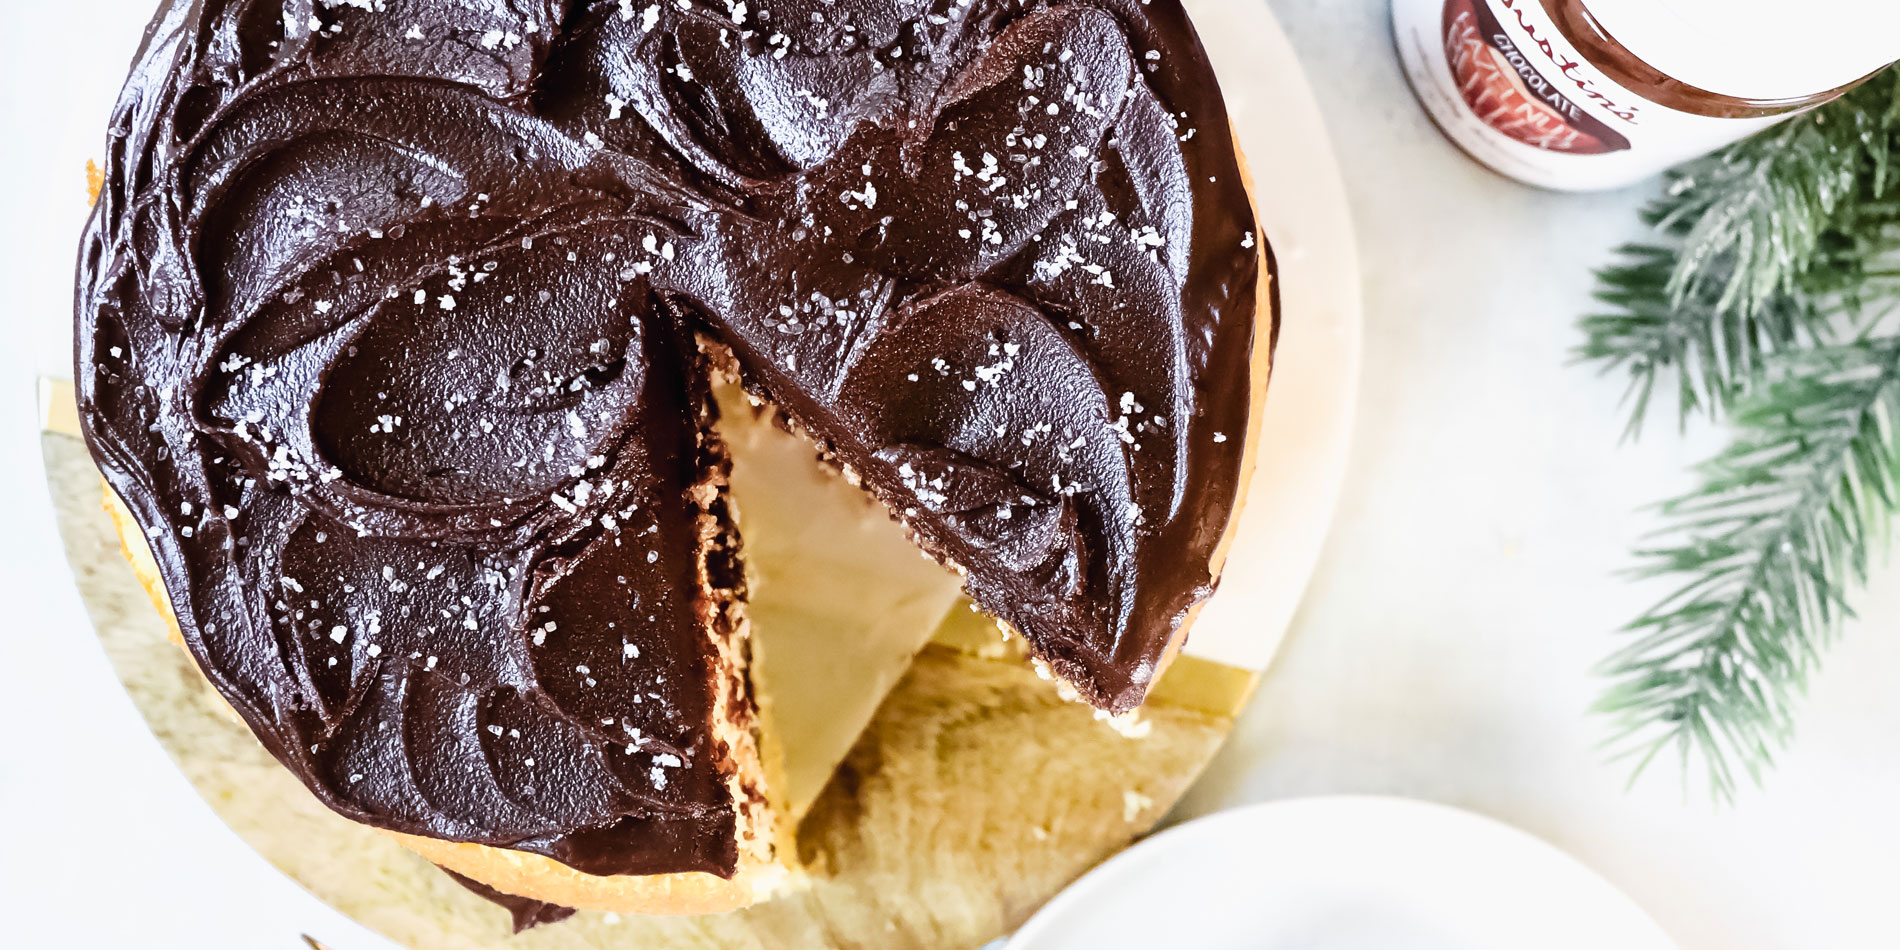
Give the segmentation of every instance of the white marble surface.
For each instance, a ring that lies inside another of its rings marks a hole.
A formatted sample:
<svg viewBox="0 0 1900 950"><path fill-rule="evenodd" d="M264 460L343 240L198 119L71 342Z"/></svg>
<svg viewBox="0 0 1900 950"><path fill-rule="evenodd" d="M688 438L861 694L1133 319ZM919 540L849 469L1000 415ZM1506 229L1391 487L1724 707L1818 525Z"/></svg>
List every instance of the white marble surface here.
<svg viewBox="0 0 1900 950"><path fill-rule="evenodd" d="M1665 423L1633 445L1620 444L1619 381L1567 363L1578 313L1588 308L1589 269L1638 231L1631 211L1649 190L1585 197L1545 194L1510 184L1473 165L1439 137L1412 102L1390 49L1382 0L1272 0L1326 111L1353 203L1366 283L1366 361L1353 461L1330 545L1288 642L1237 733L1186 807L1192 814L1247 801L1317 793L1374 792L1421 797L1471 808L1516 824L1564 847L1632 894L1690 950L1900 946L1900 641L1900 569L1882 566L1804 704L1797 743L1765 785L1726 809L1684 795L1666 763L1635 788L1594 749L1604 730L1583 713L1601 685L1586 672L1615 643L1610 634L1660 593L1612 576L1630 565L1629 546L1656 522L1641 507L1689 484L1684 468L1717 444L1708 431L1681 438Z"/></svg>
<svg viewBox="0 0 1900 950"><path fill-rule="evenodd" d="M1900 696L1899 571L1883 567L1806 703L1798 743L1762 790L1723 810L1684 796L1665 768L1626 793L1623 773L1593 749L1602 728L1583 714L1598 687L1586 670L1614 644L1610 633L1658 593L1616 578L1632 541L1653 523L1639 508L1686 483L1685 466L1716 444L1706 431L1683 439L1661 426L1637 445L1620 445L1619 382L1567 364L1576 314L1588 307L1589 268L1636 231L1631 212L1644 192L1569 198L1520 189L1473 166L1438 137L1412 103L1390 53L1383 0L1271 0L1319 92L1352 195L1366 279L1367 360L1353 455L1334 536L1291 638L1235 738L1187 807L1196 813L1247 801L1330 792L1384 792L1458 804L1514 823L1564 847L1635 896L1690 950L1892 947L1900 943ZM86 31L124 63L136 38L122 28L91 35L94 23L137 22L151 0L102 0L86 5L0 0L11 28L0 35L0 248L8 345L0 348L0 421L7 458L0 473L0 595L16 612L0 642L0 808L10 827L0 851L0 912L11 946L251 948L289 943L258 938L265 909L321 920L321 908L271 877L261 859L230 858L229 836L163 760L151 737L117 728L130 710L122 695L99 685L108 674L59 561L36 462L31 378L64 367L71 259L83 197L77 167L98 148L104 113L121 75L59 72L64 31ZM88 697L88 711L45 710L45 697ZM78 809L101 817L90 824L55 819ZM224 914L204 914L202 900L226 901ZM63 716L56 733L34 725Z"/></svg>

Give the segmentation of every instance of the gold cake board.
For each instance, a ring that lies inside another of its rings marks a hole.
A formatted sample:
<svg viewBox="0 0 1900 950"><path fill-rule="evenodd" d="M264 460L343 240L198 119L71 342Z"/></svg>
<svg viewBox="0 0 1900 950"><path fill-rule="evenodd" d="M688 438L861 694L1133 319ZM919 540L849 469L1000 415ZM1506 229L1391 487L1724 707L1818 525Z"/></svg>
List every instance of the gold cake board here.
<svg viewBox="0 0 1900 950"><path fill-rule="evenodd" d="M328 812L234 720L185 654L167 641L164 624L132 574L101 504L98 474L72 427L70 388L46 392L45 463L64 539L80 592L114 668L157 738L204 799L248 844L321 900L404 946L429 950L531 950L721 948L784 950L849 948L970 950L1015 928L1061 888L1153 827L1211 759L1258 675L1191 656L1182 656L1156 686L1137 729L1119 729L1069 700L1001 640L990 621L959 603L894 682L828 778L803 796L812 801L796 833L796 854L806 869L800 888L743 912L696 918L654 918L583 912L569 920L511 936L507 913L468 892L390 838ZM766 583L756 594L755 618L793 612ZM832 607L832 636L854 635ZM766 575L795 565L757 564Z"/></svg>

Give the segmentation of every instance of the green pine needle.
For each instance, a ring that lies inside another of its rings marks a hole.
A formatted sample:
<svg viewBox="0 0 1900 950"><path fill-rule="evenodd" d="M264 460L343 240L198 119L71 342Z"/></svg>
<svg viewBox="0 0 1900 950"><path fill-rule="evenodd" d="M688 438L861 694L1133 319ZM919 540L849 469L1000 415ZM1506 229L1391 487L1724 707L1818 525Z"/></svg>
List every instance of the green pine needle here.
<svg viewBox="0 0 1900 950"><path fill-rule="evenodd" d="M1625 247L1599 278L1598 298L1611 312L1585 318L1579 357L1630 376L1630 432L1636 432L1670 376L1681 419L1703 415L1729 422L1733 444L1700 468L1696 490L1663 504L1663 540L1639 553L1641 576L1668 578L1675 591L1628 627L1629 641L1601 667L1611 684L1596 708L1612 722L1611 749L1633 761L1637 773L1666 751L1687 768L1700 761L1716 796L1730 799L1744 777L1755 782L1793 735L1795 708L1809 676L1851 609L1849 598L1865 583L1870 556L1884 548L1900 488L1900 335L1889 318L1900 306L1900 198L1890 193L1890 160L1900 143L1900 72L1884 73L1840 101L1673 173L1668 190L1643 215L1659 232L1658 243Z"/></svg>
<svg viewBox="0 0 1900 950"><path fill-rule="evenodd" d="M1587 317L1582 322L1588 339L1577 351L1580 358L1625 371L1630 375L1628 435L1637 435L1650 407L1659 381L1673 371L1676 384L1675 399L1683 423L1698 412L1718 416L1748 389L1766 355L1807 340L1826 340L1829 328L1823 316L1787 295L1772 295L1743 311L1726 297L1732 285L1726 275L1736 269L1730 259L1693 270L1694 280L1686 290L1676 289L1684 264L1676 247L1628 245L1618 250L1624 260L1599 272L1598 300L1615 308L1617 312Z"/></svg>

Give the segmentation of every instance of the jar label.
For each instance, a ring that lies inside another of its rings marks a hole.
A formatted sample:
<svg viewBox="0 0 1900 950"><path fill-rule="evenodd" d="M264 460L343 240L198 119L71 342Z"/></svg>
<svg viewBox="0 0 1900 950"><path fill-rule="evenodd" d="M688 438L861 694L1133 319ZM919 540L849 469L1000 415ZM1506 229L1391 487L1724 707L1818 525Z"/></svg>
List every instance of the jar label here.
<svg viewBox="0 0 1900 950"><path fill-rule="evenodd" d="M1444 44L1449 67L1462 98L1480 120L1517 141L1546 150L1577 154L1593 154L1630 149L1630 141L1565 95L1531 60L1539 53L1522 51L1482 0L1450 0L1445 5L1443 25Z"/></svg>
<svg viewBox="0 0 1900 950"><path fill-rule="evenodd" d="M1547 11L1544 0L1393 0L1395 38L1404 72L1429 114L1449 137L1473 157L1508 176L1546 187L1584 191L1630 184L1778 122L1786 115L1725 118L1680 111L1646 99L1610 78L1576 49Z"/></svg>

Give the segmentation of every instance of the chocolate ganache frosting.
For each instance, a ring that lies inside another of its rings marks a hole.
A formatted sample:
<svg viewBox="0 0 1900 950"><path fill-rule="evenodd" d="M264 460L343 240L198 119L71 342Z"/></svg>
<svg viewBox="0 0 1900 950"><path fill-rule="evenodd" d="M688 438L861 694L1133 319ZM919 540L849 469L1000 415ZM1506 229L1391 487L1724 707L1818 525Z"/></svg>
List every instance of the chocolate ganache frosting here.
<svg viewBox="0 0 1900 950"><path fill-rule="evenodd" d="M728 733L749 728L738 615L745 587L707 377L729 366L901 519L926 551L964 571L968 590L1094 704L1116 712L1138 705L1191 607L1212 592L1214 560L1234 509L1249 421L1262 250L1211 68L1177 0L175 0L153 21L112 121L104 187L81 251L76 327L82 422L99 464L148 537L189 650L267 748L337 812L382 828L540 853L592 874L734 873L741 801Z"/></svg>

